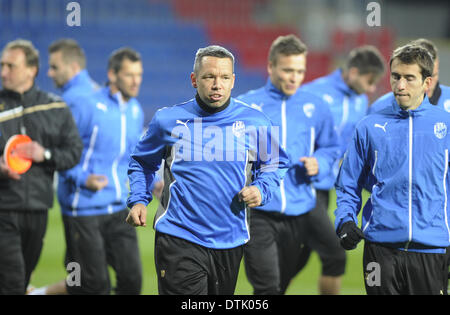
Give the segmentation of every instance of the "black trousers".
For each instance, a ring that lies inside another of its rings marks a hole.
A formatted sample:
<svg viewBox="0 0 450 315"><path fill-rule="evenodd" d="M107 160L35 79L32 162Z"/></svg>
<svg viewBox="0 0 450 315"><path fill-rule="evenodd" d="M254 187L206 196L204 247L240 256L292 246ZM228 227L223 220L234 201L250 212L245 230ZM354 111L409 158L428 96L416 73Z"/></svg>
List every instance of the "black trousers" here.
<svg viewBox="0 0 450 315"><path fill-rule="evenodd" d="M43 245L43 241L47 225L48 211L43 209L42 211L0 211L0 294L9 294L20 295L25 294L31 275L37 264L40 256Z"/></svg>
<svg viewBox="0 0 450 315"><path fill-rule="evenodd" d="M384 246L378 243L366 242L364 247L363 264L366 293L372 295L447 295L447 289L445 286L448 270L445 254L423 253L404 251Z"/></svg>
<svg viewBox="0 0 450 315"><path fill-rule="evenodd" d="M158 279L158 289L160 295L234 295L241 260L243 253L243 246L229 249L215 249L207 248L202 246L177 237L162 233L156 231L155 246L155 262Z"/></svg>
<svg viewBox="0 0 450 315"><path fill-rule="evenodd" d="M273 295L284 294L291 279L294 277L304 264L302 257L304 246L306 226L307 221L303 219L308 215L306 214L299 216L284 216L276 213L272 213L258 210L251 210L250 231L250 241L244 246L244 254L245 268L248 280L253 286L255 295Z"/></svg>
<svg viewBox="0 0 450 315"><path fill-rule="evenodd" d="M346 260L346 253L340 244L340 242L328 214L329 196L330 192L327 190L322 190L316 189L316 206L313 210L309 212L308 219L307 229L306 247L316 251L319 256L322 266L322 275L335 277L343 275L345 272Z"/></svg>
<svg viewBox="0 0 450 315"><path fill-rule="evenodd" d="M69 294L87 295L96 294L107 295L111 290L108 265L112 267L116 276L116 283L115 294L126 294L131 295L140 294L142 283L142 267L139 250L136 229L125 222L129 210L123 210L109 215L71 217L63 216L67 249L65 264L77 263L80 271L79 277L81 281L77 281L75 274L70 282L66 281L66 287ZM70 277L73 269L68 271Z"/></svg>

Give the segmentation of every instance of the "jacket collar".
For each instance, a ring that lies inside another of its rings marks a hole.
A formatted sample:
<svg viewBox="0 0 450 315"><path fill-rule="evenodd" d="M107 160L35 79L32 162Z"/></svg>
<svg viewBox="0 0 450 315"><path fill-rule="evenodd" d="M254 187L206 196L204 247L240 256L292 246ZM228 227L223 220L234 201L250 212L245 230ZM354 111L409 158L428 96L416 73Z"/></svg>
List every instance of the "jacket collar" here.
<svg viewBox="0 0 450 315"><path fill-rule="evenodd" d="M437 81L435 89L432 95L429 99L430 103L433 105L437 105L439 101L439 97L440 98L442 93L442 89L440 87L440 83L438 82Z"/></svg>
<svg viewBox="0 0 450 315"><path fill-rule="evenodd" d="M267 80L265 87L264 87L269 96L277 100L288 99L299 93L300 88L298 89L297 90L295 94L291 96L288 96L286 95L276 87L274 86L269 77Z"/></svg>
<svg viewBox="0 0 450 315"><path fill-rule="evenodd" d="M334 86L340 91L346 95L349 96L355 96L359 95L344 81L342 74L342 69L338 69L336 70L330 74L331 81Z"/></svg>
<svg viewBox="0 0 450 315"><path fill-rule="evenodd" d="M393 111L403 117L409 116L410 114L414 116L415 115L421 115L426 111L430 109L433 105L430 102L428 96L424 93L424 98L421 104L419 107L413 110L404 110L400 107L395 98L394 94L392 94L393 99L392 102L392 107Z"/></svg>
<svg viewBox="0 0 450 315"><path fill-rule="evenodd" d="M226 102L226 103L216 110L212 110L208 108L207 107L198 95L198 92L192 100L193 108L193 109L197 114L203 117L203 116L220 115L224 114L226 115L231 111L234 106L234 100L230 95L230 97Z"/></svg>
<svg viewBox="0 0 450 315"><path fill-rule="evenodd" d="M86 69L83 69L71 79L62 87L62 91L64 92L76 85L82 84L86 82L90 82L92 80L91 79Z"/></svg>
<svg viewBox="0 0 450 315"><path fill-rule="evenodd" d="M134 100L134 98L130 98L127 103L126 101L125 101L121 92L119 91L113 94L109 86L106 86L101 89L101 93L104 95L115 104L120 107L120 108L125 107L129 104Z"/></svg>
<svg viewBox="0 0 450 315"><path fill-rule="evenodd" d="M195 99L200 108L204 111L210 114L212 114L220 112L226 109L229 105L231 100L231 95L230 97L221 107L217 108L212 108L207 105L200 97L198 93L195 95Z"/></svg>
<svg viewBox="0 0 450 315"><path fill-rule="evenodd" d="M4 95L20 101L24 103L23 105L31 104L32 100L36 99L35 98L36 93L37 94L39 90L38 86L34 83L32 87L28 90L23 93L22 94L15 91L9 90L3 90Z"/></svg>

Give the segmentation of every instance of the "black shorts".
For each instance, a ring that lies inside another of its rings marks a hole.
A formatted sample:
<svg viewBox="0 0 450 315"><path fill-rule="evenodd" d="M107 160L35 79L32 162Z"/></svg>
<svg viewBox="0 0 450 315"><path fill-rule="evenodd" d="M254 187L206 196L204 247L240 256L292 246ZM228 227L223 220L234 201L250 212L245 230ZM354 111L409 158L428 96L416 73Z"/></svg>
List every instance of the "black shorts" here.
<svg viewBox="0 0 450 315"><path fill-rule="evenodd" d="M447 289L445 285L448 272L445 254L423 253L402 251L397 249L384 246L378 243L366 242L364 247L363 266L366 292L370 295L447 295Z"/></svg>
<svg viewBox="0 0 450 315"><path fill-rule="evenodd" d="M109 215L71 217L63 216L67 249L65 264L77 263L80 271L79 277L81 281L76 280L77 275L73 273L76 268L68 270L71 281L66 281L66 287L69 294L109 294L111 290L108 268L108 264L114 269L117 281L116 282L115 294L140 294L142 283L142 268L139 251L136 230L125 221L129 210L123 210Z"/></svg>
<svg viewBox="0 0 450 315"><path fill-rule="evenodd" d="M0 211L0 294L15 294L13 295L25 294L30 278L32 272L35 268L39 259L41 252L47 224L48 212L46 209L41 211Z"/></svg>
<svg viewBox="0 0 450 315"><path fill-rule="evenodd" d="M156 270L158 278L158 285L159 295L233 295L235 289L241 260L243 253L243 246L230 249L210 249L177 237L162 233L156 231L155 244L155 258Z"/></svg>

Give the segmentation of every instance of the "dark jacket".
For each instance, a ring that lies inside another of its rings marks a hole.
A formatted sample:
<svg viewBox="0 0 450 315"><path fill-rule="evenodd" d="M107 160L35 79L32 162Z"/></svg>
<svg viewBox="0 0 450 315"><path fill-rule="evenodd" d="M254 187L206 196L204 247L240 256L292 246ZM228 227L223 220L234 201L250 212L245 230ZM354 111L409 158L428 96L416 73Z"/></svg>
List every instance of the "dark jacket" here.
<svg viewBox="0 0 450 315"><path fill-rule="evenodd" d="M46 210L52 207L54 198L53 185L54 172L68 169L74 167L79 161L83 146L76 126L70 110L58 96L42 91L34 85L31 89L22 94L5 90L0 90L0 154L2 159L6 142L11 136L24 133L47 149L51 151L51 159L40 163L34 162L30 169L17 180L10 179L0 174L0 210L12 210L16 211L33 210Z"/></svg>

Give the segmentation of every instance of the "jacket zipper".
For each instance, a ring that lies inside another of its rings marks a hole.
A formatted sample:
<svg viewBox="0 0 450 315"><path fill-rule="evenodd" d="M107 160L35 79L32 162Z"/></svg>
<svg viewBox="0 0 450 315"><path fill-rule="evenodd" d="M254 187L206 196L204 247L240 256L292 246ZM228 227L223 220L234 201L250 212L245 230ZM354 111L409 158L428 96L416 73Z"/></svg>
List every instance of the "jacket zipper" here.
<svg viewBox="0 0 450 315"><path fill-rule="evenodd" d="M342 115L342 119L338 129L339 136L341 135L345 125L347 123L349 115L349 100L348 96L345 96L342 103L343 107L342 108L343 110Z"/></svg>
<svg viewBox="0 0 450 315"><path fill-rule="evenodd" d="M93 153L96 142L96 140L98 132L98 125L94 125L91 135L87 152L86 152L82 166L82 171L87 171L89 165L90 159ZM72 206L72 214L73 216L77 216L77 210L81 191L81 187L77 187L71 206Z"/></svg>
<svg viewBox="0 0 450 315"><path fill-rule="evenodd" d="M284 97L281 106L281 118L282 136L282 140L281 145L284 151L285 149L286 151L287 140L287 136L286 115L286 100ZM284 183L284 179L281 179L280 182L281 205L281 213L284 213L286 209L286 196Z"/></svg>
<svg viewBox="0 0 450 315"><path fill-rule="evenodd" d="M407 251L411 241L412 241L412 167L413 159L412 161L413 145L413 118L411 112L409 112L409 171L408 204L408 220L409 228L408 241L405 247L405 251Z"/></svg>
<svg viewBox="0 0 450 315"><path fill-rule="evenodd" d="M112 167L112 174L116 189L116 197L117 201L120 201L121 195L122 193L117 171L118 167L118 165L123 156L125 151L126 141L126 119L125 110L123 106L120 106L121 128L120 149L119 154L115 160L114 161ZM111 212L113 208L109 208L109 212Z"/></svg>
<svg viewBox="0 0 450 315"><path fill-rule="evenodd" d="M443 181L444 195L445 200L444 207L444 214L445 222L449 236L449 242L450 240L450 230L448 222L447 207L448 202L447 197L447 188L446 184L448 168L448 161L449 163L448 156L448 149L446 149L445 152L445 160Z"/></svg>
<svg viewBox="0 0 450 315"><path fill-rule="evenodd" d="M316 139L315 131L315 127L313 126L310 131L310 147L309 156L312 157L314 153L315 149L315 137ZM313 196L316 197L316 190L312 181L310 185L310 186Z"/></svg>

